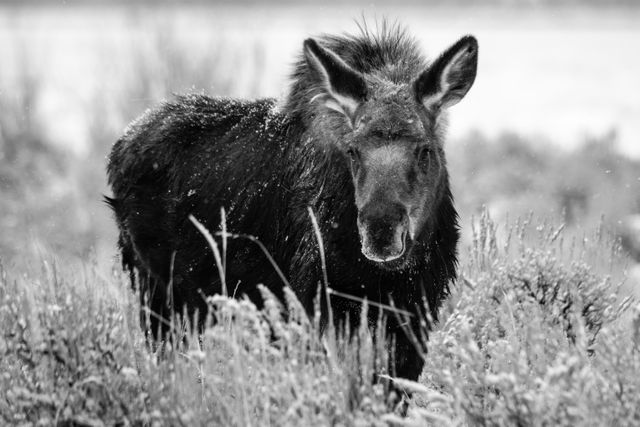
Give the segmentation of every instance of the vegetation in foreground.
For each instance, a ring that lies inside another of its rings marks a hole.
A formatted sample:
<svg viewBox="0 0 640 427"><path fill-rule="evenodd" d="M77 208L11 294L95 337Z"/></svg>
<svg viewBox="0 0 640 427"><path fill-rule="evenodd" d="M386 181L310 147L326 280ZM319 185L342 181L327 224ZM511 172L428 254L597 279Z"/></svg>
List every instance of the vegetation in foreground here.
<svg viewBox="0 0 640 427"><path fill-rule="evenodd" d="M262 312L245 300L211 299L219 323L207 330L201 341L159 354L149 351L139 330L136 300L119 273L104 278L88 269L63 272L53 263L43 262L41 272L30 276L3 271L0 286L0 415L0 424L36 425L492 425L638 425L640 415L640 305L621 294L610 273L623 272L617 248L599 232L578 241L564 241L561 230L524 220L499 230L486 214L474 223L473 246L463 255L462 276L442 314L441 322L431 334L425 370L419 383L398 382L414 393L404 419L387 403L384 384L372 380L385 364L368 332L362 329L352 344L335 332L319 339L315 320L307 318L292 293L285 301L290 315L283 317L281 305L265 292L268 303ZM539 242L535 247L525 244L532 237Z"/></svg>

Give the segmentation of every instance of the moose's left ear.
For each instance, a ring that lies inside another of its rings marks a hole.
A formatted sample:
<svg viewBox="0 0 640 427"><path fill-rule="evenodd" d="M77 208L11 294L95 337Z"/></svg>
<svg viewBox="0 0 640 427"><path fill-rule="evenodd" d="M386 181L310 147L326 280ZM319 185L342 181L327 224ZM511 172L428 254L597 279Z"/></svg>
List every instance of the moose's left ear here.
<svg viewBox="0 0 640 427"><path fill-rule="evenodd" d="M362 74L352 68L347 64L334 52L321 46L318 42L311 38L304 41L304 52L305 58L310 68L314 70L319 80L319 92L313 99L323 102L326 107L342 113L352 121L359 105L367 99L367 84Z"/></svg>
<svg viewBox="0 0 640 427"><path fill-rule="evenodd" d="M475 37L469 35L462 38L438 57L414 82L414 90L419 101L428 109L434 111L452 106L460 101L466 94L473 84L476 76L478 52L478 43Z"/></svg>

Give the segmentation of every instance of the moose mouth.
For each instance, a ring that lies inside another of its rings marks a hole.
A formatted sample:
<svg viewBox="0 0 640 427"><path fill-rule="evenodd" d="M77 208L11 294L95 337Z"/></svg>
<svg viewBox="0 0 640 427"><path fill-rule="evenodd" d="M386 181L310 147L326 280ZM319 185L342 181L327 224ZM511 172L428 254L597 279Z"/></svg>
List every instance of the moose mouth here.
<svg viewBox="0 0 640 427"><path fill-rule="evenodd" d="M379 239L372 238L368 232L361 232L361 250L363 255L369 260L374 262L383 268L396 269L401 267L404 263L403 256L406 255L409 246L408 237L408 233L406 229L400 229L399 226L390 242L380 243Z"/></svg>

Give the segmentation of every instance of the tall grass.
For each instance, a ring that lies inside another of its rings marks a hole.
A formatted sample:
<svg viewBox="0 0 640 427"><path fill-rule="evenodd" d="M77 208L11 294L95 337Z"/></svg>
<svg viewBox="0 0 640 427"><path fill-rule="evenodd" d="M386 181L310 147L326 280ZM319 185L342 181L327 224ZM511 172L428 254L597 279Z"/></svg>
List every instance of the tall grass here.
<svg viewBox="0 0 640 427"><path fill-rule="evenodd" d="M632 373L639 368L638 318L640 306L627 295L619 293L621 283L613 283L608 275L596 274L586 260L588 252L599 252L606 264L616 265L618 256L603 239L583 240L581 248L567 254L561 231L548 227L515 227L510 247L500 248L495 245L494 224L484 215L463 273L462 285L453 299L455 305L439 330L432 336L425 374L426 383L448 394L451 400L447 415L464 424L507 425L635 425L638 420L639 378ZM523 233L528 230L544 237L534 247L524 244Z"/></svg>
<svg viewBox="0 0 640 427"><path fill-rule="evenodd" d="M585 254L592 249L611 258L608 265L616 265L617 254L604 239L584 242L584 249L559 258L565 244L561 230L528 224L508 225L514 232L508 246L497 245L496 226L486 214L475 223L475 239L461 266L462 277L441 314L441 322L431 334L427 363L419 384L398 380L398 385L414 392L405 419L389 404L384 385L374 374L385 374L384 337L373 338L366 327L351 339L337 333L320 336L317 319L308 317L290 289L281 303L262 287L266 307L260 312L251 302L218 296L210 300L214 321L199 340L193 337L184 344L154 352L147 347L137 319L137 301L120 272L105 278L90 267L60 271L56 264L43 261L41 270L30 274L2 271L0 285L0 355L2 359L0 378L0 419L5 423L55 423L171 425L405 425L633 425L640 415L640 381L636 374L640 366L640 305L617 293L619 284L585 264ZM546 236L533 247L525 243L527 233Z"/></svg>
<svg viewBox="0 0 640 427"><path fill-rule="evenodd" d="M182 425L324 425L351 422L356 419L374 421L387 411L383 386L373 383L373 374L386 362L381 349L374 351L375 344L366 328L360 329L356 348L343 336L319 337L317 320L310 319L290 290L286 292L286 320L280 302L264 288L265 309L259 312L251 302L218 296L209 301L216 321L200 338L190 337L188 346L180 345L176 349L165 348L155 353L149 350L137 325L136 302L118 276L106 279L90 275L84 278L60 275L55 266L45 262L39 278L14 280L3 273L0 289L0 323L3 331L1 344L2 360L0 414L4 423L39 422L45 425L63 423L107 424ZM116 284L122 291L110 295L96 290Z"/></svg>

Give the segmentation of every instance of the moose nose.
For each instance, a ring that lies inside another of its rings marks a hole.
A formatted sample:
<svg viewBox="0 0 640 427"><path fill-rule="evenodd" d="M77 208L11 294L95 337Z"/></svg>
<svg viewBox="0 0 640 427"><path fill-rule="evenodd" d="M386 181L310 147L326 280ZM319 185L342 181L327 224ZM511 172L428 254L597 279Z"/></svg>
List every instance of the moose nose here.
<svg viewBox="0 0 640 427"><path fill-rule="evenodd" d="M406 249L406 240L408 225L408 219L405 208L402 205L394 203L395 204L371 204L365 205L359 214L358 226L362 242L362 253L369 259L378 262L384 262L393 260L402 256Z"/></svg>

